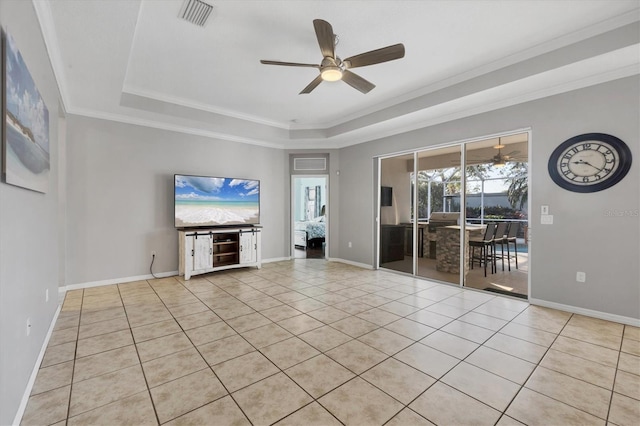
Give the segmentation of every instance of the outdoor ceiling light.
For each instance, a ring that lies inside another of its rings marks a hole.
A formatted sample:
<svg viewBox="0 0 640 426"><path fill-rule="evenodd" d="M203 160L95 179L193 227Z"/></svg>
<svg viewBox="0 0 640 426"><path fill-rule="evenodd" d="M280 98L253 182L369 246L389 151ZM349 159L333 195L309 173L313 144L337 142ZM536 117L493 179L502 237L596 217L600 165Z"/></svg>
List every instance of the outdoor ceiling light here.
<svg viewBox="0 0 640 426"><path fill-rule="evenodd" d="M331 81L329 82L341 80L342 76L342 70L337 66L327 66L323 68L321 72L321 76L324 81Z"/></svg>

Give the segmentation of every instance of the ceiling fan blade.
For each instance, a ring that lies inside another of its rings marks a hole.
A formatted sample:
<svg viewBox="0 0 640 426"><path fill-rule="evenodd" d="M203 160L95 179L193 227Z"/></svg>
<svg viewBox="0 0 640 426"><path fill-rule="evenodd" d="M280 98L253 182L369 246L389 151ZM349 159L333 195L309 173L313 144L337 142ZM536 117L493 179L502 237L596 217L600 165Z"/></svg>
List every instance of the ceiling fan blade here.
<svg viewBox="0 0 640 426"><path fill-rule="evenodd" d="M322 53L323 57L328 57L335 58L335 36L331 24L321 19L315 19L313 22L319 46Z"/></svg>
<svg viewBox="0 0 640 426"><path fill-rule="evenodd" d="M313 90L323 81L321 75L318 75L315 79L304 88L299 94L308 94Z"/></svg>
<svg viewBox="0 0 640 426"><path fill-rule="evenodd" d="M521 151L516 150L514 151L513 151L507 154L503 154L506 156L514 156L514 155L519 153Z"/></svg>
<svg viewBox="0 0 640 426"><path fill-rule="evenodd" d="M400 44L393 45L371 51L350 57L344 60L348 68L353 68L371 65L399 59L404 57L405 53L404 45L400 43Z"/></svg>
<svg viewBox="0 0 640 426"><path fill-rule="evenodd" d="M342 80L354 88L365 94L367 93L376 86L358 75L347 70L343 70Z"/></svg>
<svg viewBox="0 0 640 426"><path fill-rule="evenodd" d="M320 68L320 65L314 64L295 63L291 62L286 62L267 60L260 60L261 64L272 65L286 66L303 67L307 67Z"/></svg>

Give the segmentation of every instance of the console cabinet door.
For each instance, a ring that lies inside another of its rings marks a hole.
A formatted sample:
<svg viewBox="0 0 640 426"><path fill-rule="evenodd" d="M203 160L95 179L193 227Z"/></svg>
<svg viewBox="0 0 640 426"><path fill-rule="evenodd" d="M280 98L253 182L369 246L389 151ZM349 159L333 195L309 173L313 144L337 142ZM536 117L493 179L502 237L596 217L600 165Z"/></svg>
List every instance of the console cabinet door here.
<svg viewBox="0 0 640 426"><path fill-rule="evenodd" d="M253 232L240 232L240 263L252 263L256 262L257 257L256 234Z"/></svg>
<svg viewBox="0 0 640 426"><path fill-rule="evenodd" d="M209 269L213 267L212 235L199 235L194 237L193 244L194 251L193 258L193 270L198 271L198 270Z"/></svg>

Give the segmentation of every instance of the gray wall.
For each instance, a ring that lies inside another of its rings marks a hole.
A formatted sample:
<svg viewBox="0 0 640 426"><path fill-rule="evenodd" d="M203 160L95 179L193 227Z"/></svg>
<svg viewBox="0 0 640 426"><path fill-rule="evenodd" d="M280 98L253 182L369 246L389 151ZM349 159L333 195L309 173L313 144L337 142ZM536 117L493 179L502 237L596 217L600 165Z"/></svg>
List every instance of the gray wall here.
<svg viewBox="0 0 640 426"><path fill-rule="evenodd" d="M287 203L289 188L286 153L282 150L216 140L139 126L71 115L66 118L68 123L67 138L67 285L148 275L152 249L157 252L153 273L178 271L178 242L173 220L173 174L187 174L257 179L261 180L261 223L263 227L262 259L286 257L289 249L283 212L289 209Z"/></svg>
<svg viewBox="0 0 640 426"><path fill-rule="evenodd" d="M60 190L58 185L61 160L58 141L58 91L31 1L0 1L0 23L13 37L48 108L50 124L50 177L48 191L43 194L1 183L0 184L0 425L12 424L57 306L59 243L58 219ZM32 326L30 336L26 336L26 319L31 318ZM49 291L49 302L45 301L45 290Z"/></svg>
<svg viewBox="0 0 640 426"><path fill-rule="evenodd" d="M530 168L531 188L530 192L532 249L531 256L531 298L633 318L640 318L639 258L640 254L640 222L637 216L609 217L605 211L616 209L637 212L639 207L640 155L640 102L639 78L635 76L595 86L379 140L341 149L341 162L349 165L341 169L339 258L372 265L375 251L373 246L374 220L372 205L374 198L374 174L372 158L380 155L530 127L532 131ZM591 132L609 133L620 138L629 145L634 158L631 170L624 180L610 189L592 194L571 193L555 185L547 173L547 161L555 147L572 136ZM554 225L539 225L540 205L549 205L554 218ZM576 271L586 272L587 283L576 283ZM353 241L353 248L348 248L347 241Z"/></svg>

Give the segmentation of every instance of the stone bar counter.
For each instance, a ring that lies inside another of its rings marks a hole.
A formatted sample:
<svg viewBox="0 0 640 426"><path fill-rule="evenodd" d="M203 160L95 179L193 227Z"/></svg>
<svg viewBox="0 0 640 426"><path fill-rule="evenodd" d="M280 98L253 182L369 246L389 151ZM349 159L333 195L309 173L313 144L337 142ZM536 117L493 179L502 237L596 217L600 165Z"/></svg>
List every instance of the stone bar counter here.
<svg viewBox="0 0 640 426"><path fill-rule="evenodd" d="M441 272L456 273L460 273L460 238L461 226L453 225L455 226L446 226L437 228L436 234L437 242L436 265L436 269ZM471 225L467 225L465 230L464 241L464 263L465 267L464 274L466 275L469 269L469 237L474 238L481 237L485 226Z"/></svg>

